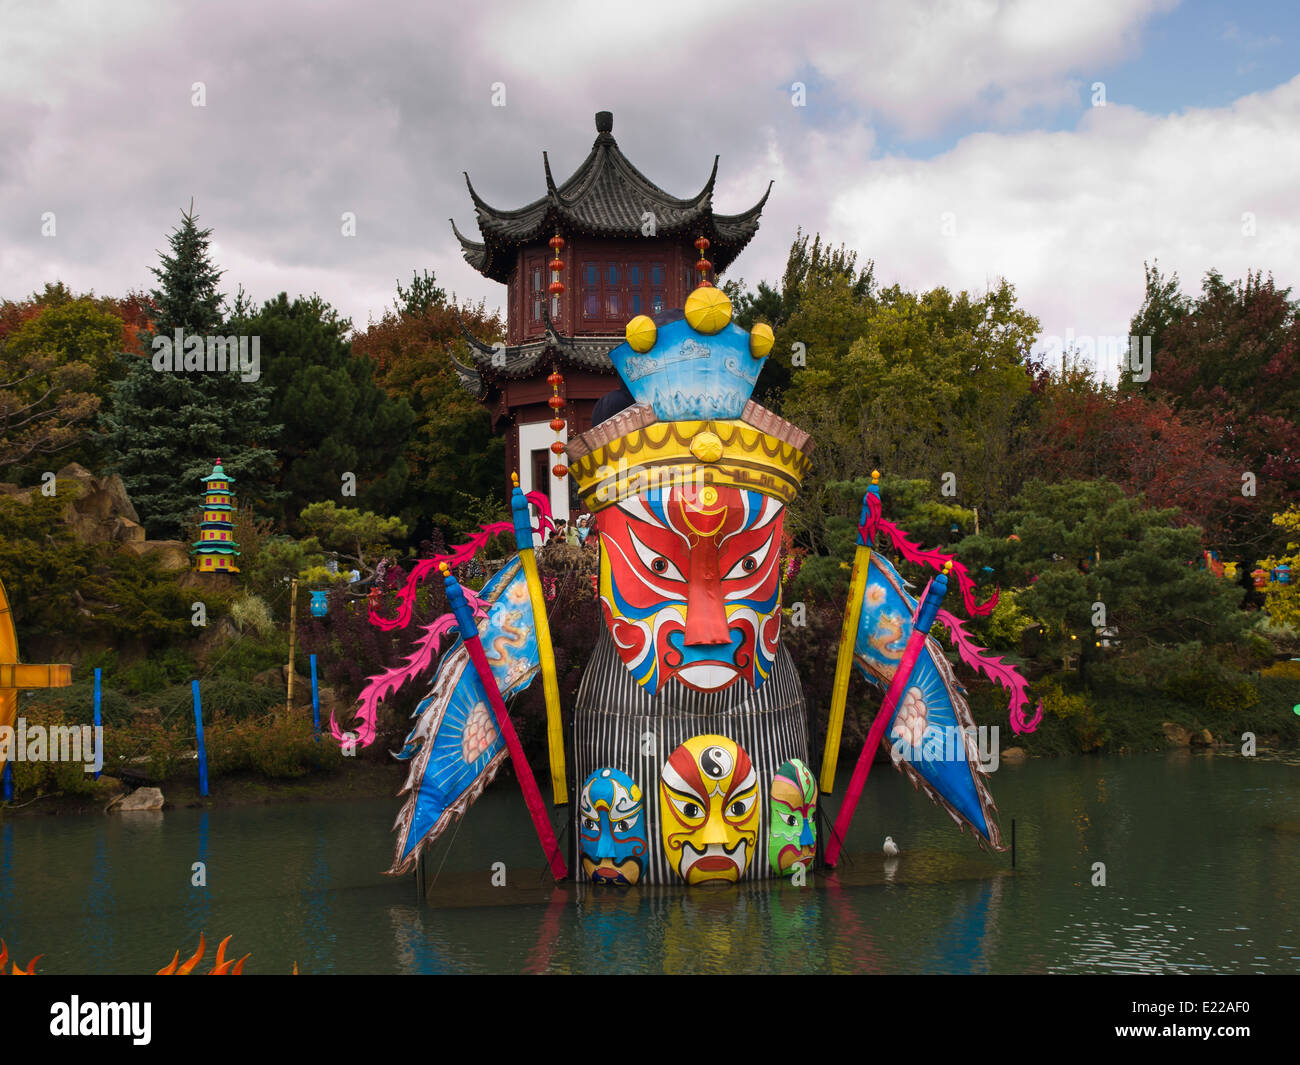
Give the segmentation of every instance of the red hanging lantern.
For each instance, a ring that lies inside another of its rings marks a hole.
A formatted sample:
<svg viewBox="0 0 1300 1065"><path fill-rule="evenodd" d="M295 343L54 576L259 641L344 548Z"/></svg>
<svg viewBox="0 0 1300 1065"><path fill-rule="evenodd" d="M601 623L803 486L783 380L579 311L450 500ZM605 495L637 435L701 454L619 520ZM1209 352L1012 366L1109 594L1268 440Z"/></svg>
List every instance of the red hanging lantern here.
<svg viewBox="0 0 1300 1065"><path fill-rule="evenodd" d="M549 291L552 296L557 298L565 292L565 285L560 279L560 274L564 268L564 264L560 257L560 252L564 245L564 240L557 232L549 242L554 256L548 265L552 273L552 280L549 286ZM558 318L558 306L556 309Z"/></svg>
<svg viewBox="0 0 1300 1065"><path fill-rule="evenodd" d="M555 413L555 417L550 421L550 426L557 435L556 441L552 443L550 449L558 457L562 455L565 450L565 443L560 437L560 433L565 429L566 423L559 413L566 404L565 399L559 395L560 386L564 383L564 378L557 369L553 369L546 379L552 388L552 395L548 400L548 404ZM552 472L558 478L562 479L568 474L568 468L561 462L554 466Z"/></svg>
<svg viewBox="0 0 1300 1065"><path fill-rule="evenodd" d="M712 268L712 263L704 255L710 245L709 239L702 235L694 243L701 256L694 266L700 276L697 287L712 287L707 275Z"/></svg>

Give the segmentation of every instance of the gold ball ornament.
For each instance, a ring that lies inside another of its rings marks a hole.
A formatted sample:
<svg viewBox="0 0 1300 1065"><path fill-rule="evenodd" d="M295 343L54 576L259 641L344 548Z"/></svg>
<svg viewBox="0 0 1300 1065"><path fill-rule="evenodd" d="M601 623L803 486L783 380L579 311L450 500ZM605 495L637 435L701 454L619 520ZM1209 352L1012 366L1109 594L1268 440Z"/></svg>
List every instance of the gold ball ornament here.
<svg viewBox="0 0 1300 1065"><path fill-rule="evenodd" d="M657 327L652 319L645 315L638 315L630 320L627 324L625 332L627 342L632 349L640 353L648 352L655 344L657 337Z"/></svg>
<svg viewBox="0 0 1300 1065"><path fill-rule="evenodd" d="M691 452L699 462L710 463L716 462L722 457L723 449L722 443L719 437L711 431L705 430L696 434L692 440L690 447Z"/></svg>
<svg viewBox="0 0 1300 1065"><path fill-rule="evenodd" d="M697 287L688 297L685 304L685 316L690 327L698 332L709 335L718 333L730 323L733 311L730 299L717 287Z"/></svg>
<svg viewBox="0 0 1300 1065"><path fill-rule="evenodd" d="M750 333L750 353L756 359L766 358L774 344L774 335L770 326L764 323L759 323L754 326Z"/></svg>

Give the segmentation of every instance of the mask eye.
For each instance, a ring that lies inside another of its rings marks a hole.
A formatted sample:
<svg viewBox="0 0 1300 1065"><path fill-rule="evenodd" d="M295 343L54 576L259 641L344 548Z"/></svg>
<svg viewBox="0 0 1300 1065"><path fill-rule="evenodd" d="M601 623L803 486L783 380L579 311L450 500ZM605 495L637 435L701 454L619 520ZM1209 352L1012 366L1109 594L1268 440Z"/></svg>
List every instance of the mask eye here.
<svg viewBox="0 0 1300 1065"><path fill-rule="evenodd" d="M668 580L685 583L685 579L676 565L668 558L652 550L643 543L629 526L628 532L631 542L642 564L653 573Z"/></svg>
<svg viewBox="0 0 1300 1065"><path fill-rule="evenodd" d="M795 814L785 814L781 815L788 827L796 827L798 819Z"/></svg>
<svg viewBox="0 0 1300 1065"><path fill-rule="evenodd" d="M756 551L740 559L726 574L724 579L736 579L751 575L765 563L769 555L773 540L770 536L766 543Z"/></svg>
<svg viewBox="0 0 1300 1065"><path fill-rule="evenodd" d="M591 818L583 817L583 828L589 831L597 831L599 828L599 823Z"/></svg>
<svg viewBox="0 0 1300 1065"><path fill-rule="evenodd" d="M631 823L626 820L621 820L613 826L615 831L619 833L625 833L631 830Z"/></svg>
<svg viewBox="0 0 1300 1065"><path fill-rule="evenodd" d="M737 819L744 817L753 807L757 798L756 792L751 794L737 799L728 805L727 810L727 814L730 818Z"/></svg>
<svg viewBox="0 0 1300 1065"><path fill-rule="evenodd" d="M705 811L697 802L688 799L682 800L670 797L670 801L683 817L689 820L694 821L699 819L703 816Z"/></svg>

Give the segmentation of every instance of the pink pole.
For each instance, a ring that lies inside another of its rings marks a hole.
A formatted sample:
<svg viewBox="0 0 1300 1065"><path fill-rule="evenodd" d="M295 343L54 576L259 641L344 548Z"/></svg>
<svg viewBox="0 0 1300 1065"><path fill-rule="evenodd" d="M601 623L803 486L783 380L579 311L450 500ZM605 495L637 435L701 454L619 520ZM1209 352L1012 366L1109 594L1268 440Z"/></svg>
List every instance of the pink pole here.
<svg viewBox="0 0 1300 1065"><path fill-rule="evenodd" d="M441 567L450 604L457 620L464 644L486 692L496 721L507 747L540 843L557 882L567 879L568 871L558 846L542 796L508 713L482 646L472 612L457 581L450 574L448 566L444 562Z"/></svg>

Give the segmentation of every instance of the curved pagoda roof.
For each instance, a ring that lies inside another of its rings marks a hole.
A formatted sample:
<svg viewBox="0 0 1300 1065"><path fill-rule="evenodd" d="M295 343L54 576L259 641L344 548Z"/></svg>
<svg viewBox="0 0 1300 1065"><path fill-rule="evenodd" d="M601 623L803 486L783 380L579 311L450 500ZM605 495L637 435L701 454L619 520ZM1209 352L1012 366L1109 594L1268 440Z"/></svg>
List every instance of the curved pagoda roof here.
<svg viewBox="0 0 1300 1065"><path fill-rule="evenodd" d="M759 201L747 211L734 215L714 214L712 203L718 156L703 190L689 199L674 198L643 175L620 150L612 134L612 113L603 111L596 114L597 137L587 158L562 185L555 185L547 156L543 151L546 194L524 207L506 211L489 205L477 194L467 172L465 176L483 240L479 242L465 237L451 220L452 228L467 262L483 275L504 284L515 265L518 247L546 242L557 230L568 239L579 233L611 238L641 238L643 212L654 211L657 237L696 237L704 234L710 241L709 256L719 274L737 257L754 235L772 183Z"/></svg>
<svg viewBox="0 0 1300 1065"><path fill-rule="evenodd" d="M607 375L615 372L609 353L625 341L625 335L565 337L557 331L544 301L543 308L545 336L521 344L493 346L478 339L467 329L458 312L457 317L461 332L468 344L473 365L466 365L451 355L451 362L463 388L479 399L487 397L488 383L508 379L525 379L555 366L568 370L586 370Z"/></svg>

